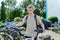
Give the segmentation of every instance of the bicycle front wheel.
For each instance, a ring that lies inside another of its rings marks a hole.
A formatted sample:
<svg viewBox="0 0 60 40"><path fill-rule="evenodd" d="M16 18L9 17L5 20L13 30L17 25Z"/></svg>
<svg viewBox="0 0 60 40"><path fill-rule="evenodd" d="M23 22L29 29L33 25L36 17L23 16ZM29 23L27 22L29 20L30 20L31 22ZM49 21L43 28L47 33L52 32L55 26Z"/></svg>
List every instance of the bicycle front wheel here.
<svg viewBox="0 0 60 40"><path fill-rule="evenodd" d="M0 32L0 40L13 40L13 37L10 35L4 32Z"/></svg>

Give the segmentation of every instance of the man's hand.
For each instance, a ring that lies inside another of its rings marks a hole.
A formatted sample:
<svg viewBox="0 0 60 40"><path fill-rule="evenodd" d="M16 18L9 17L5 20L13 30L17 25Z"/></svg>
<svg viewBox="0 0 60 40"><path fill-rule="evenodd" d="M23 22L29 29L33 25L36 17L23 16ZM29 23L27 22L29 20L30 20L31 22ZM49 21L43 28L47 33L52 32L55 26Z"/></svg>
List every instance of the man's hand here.
<svg viewBox="0 0 60 40"><path fill-rule="evenodd" d="M21 25L21 23L19 23L15 25L17 26L15 27L20 27Z"/></svg>
<svg viewBox="0 0 60 40"><path fill-rule="evenodd" d="M42 32L45 32L45 28L41 29L44 31Z"/></svg>
<svg viewBox="0 0 60 40"><path fill-rule="evenodd" d="M16 23L16 27L19 27L18 23L17 25Z"/></svg>

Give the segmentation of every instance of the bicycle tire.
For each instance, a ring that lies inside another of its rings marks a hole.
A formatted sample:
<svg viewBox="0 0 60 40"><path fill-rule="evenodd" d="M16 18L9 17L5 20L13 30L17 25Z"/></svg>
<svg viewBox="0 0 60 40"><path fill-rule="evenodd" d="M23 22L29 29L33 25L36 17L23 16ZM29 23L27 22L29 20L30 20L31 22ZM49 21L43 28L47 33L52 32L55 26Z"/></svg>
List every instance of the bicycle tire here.
<svg viewBox="0 0 60 40"><path fill-rule="evenodd" d="M3 39L6 40L13 40L13 37L10 35L4 32L0 32L0 36L1 35L5 38L7 39ZM7 36L8 38L6 38ZM4 37L4 35L5 35L5 36Z"/></svg>

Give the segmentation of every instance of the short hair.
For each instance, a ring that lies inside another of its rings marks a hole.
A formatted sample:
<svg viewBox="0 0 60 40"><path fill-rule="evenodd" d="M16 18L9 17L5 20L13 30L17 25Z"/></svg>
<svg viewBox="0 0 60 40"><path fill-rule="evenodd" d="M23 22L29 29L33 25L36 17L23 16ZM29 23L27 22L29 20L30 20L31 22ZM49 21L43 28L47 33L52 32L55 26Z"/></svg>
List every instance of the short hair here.
<svg viewBox="0 0 60 40"><path fill-rule="evenodd" d="M29 8L33 8L35 11L35 7L31 4L27 6L27 11Z"/></svg>

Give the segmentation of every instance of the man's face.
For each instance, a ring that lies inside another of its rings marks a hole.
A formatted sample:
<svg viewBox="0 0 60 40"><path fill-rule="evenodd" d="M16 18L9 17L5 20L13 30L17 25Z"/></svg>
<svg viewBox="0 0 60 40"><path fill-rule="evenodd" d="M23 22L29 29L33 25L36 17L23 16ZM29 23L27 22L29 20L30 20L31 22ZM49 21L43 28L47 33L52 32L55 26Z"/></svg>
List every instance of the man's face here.
<svg viewBox="0 0 60 40"><path fill-rule="evenodd" d="M32 12L33 14L34 9L32 8L30 8L26 11L31 14Z"/></svg>

